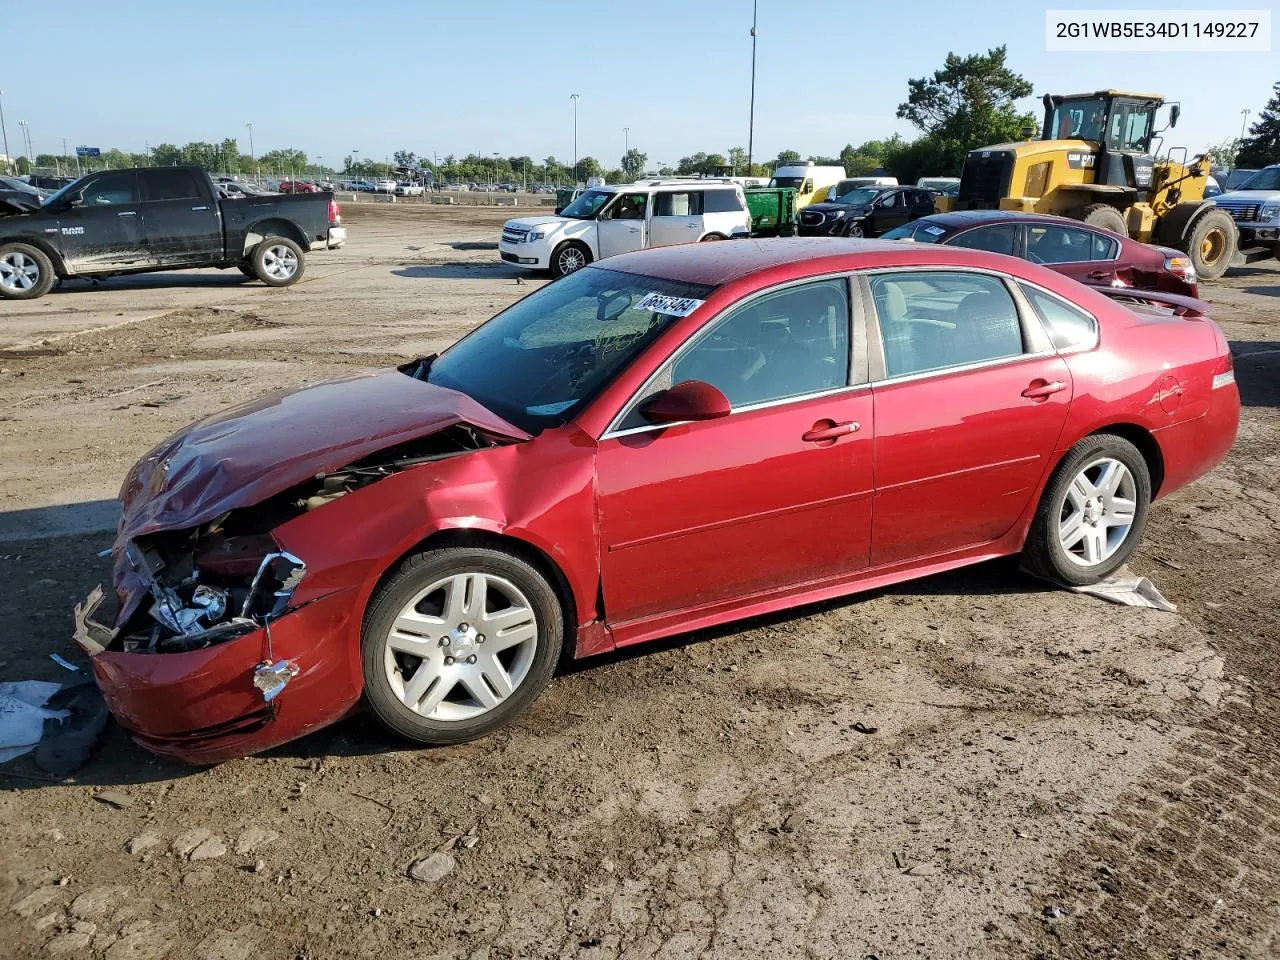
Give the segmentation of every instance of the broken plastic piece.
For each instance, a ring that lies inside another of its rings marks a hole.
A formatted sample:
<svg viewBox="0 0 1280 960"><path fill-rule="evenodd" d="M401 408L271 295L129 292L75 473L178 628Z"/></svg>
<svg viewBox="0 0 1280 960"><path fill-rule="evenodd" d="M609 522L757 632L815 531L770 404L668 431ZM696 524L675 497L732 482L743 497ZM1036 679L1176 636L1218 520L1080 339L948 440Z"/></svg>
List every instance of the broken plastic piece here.
<svg viewBox="0 0 1280 960"><path fill-rule="evenodd" d="M67 670L73 672L78 672L79 668L74 665L58 654L53 652L49 657L57 664Z"/></svg>
<svg viewBox="0 0 1280 960"><path fill-rule="evenodd" d="M262 693L264 702L271 703L283 690L289 681L301 671L295 662L282 660L273 664L265 662L254 668L253 683Z"/></svg>

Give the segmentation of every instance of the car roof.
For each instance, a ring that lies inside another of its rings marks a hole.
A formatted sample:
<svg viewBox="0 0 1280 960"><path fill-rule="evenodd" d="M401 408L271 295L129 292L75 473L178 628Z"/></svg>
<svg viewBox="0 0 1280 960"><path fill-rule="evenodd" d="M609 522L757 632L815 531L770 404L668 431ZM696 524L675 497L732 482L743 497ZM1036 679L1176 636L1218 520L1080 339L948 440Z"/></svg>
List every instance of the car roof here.
<svg viewBox="0 0 1280 960"><path fill-rule="evenodd" d="M1014 211L983 209L977 210L951 211L931 214L920 219L943 226L950 230L960 229L986 223L1038 223L1067 225L1086 228L1112 235L1110 230L1069 218L1045 214L1026 213Z"/></svg>
<svg viewBox="0 0 1280 960"><path fill-rule="evenodd" d="M797 264L810 264L814 275L829 271L916 265L991 266L992 254L960 247L908 244L892 241L814 237L810 238L763 238L658 247L612 257L593 265L591 269L612 270L710 286L719 286L765 270Z"/></svg>

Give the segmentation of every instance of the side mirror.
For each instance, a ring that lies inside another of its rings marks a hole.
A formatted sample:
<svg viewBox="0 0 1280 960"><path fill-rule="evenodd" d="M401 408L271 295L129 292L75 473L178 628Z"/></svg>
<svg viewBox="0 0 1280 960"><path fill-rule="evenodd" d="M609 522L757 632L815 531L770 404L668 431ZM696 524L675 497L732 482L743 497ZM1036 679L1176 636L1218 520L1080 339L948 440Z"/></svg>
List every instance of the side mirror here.
<svg viewBox="0 0 1280 960"><path fill-rule="evenodd" d="M642 403L641 412L646 419L655 424L711 420L729 415L731 408L729 400L719 389L703 381L689 380L680 383Z"/></svg>
<svg viewBox="0 0 1280 960"><path fill-rule="evenodd" d="M1180 116L1180 105L1175 103L1171 106L1170 115L1169 127L1175 127Z"/></svg>

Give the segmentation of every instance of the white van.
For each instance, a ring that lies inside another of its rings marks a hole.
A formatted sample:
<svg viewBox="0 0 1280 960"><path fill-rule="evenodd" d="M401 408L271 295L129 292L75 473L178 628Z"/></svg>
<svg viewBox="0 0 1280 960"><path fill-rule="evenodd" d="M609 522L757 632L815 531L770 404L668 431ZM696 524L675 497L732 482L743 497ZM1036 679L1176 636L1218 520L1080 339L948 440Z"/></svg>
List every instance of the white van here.
<svg viewBox="0 0 1280 960"><path fill-rule="evenodd" d="M830 188L841 181L846 175L844 168L839 166L819 166L810 161L806 164L785 165L777 167L767 186L772 187L788 187L796 189L796 201L795 206L797 210L813 202L826 200Z"/></svg>
<svg viewBox="0 0 1280 960"><path fill-rule="evenodd" d="M597 260L645 248L714 240L724 240L750 234L750 219L741 185L726 179L662 179L629 184L594 187L583 192L557 215L524 217L505 223L499 246L501 260L531 270L548 270L560 277Z"/></svg>
<svg viewBox="0 0 1280 960"><path fill-rule="evenodd" d="M828 201L835 201L841 196L854 190L869 187L884 187L897 186L898 182L896 178L888 176L863 176L843 179L829 189L826 196L821 199Z"/></svg>

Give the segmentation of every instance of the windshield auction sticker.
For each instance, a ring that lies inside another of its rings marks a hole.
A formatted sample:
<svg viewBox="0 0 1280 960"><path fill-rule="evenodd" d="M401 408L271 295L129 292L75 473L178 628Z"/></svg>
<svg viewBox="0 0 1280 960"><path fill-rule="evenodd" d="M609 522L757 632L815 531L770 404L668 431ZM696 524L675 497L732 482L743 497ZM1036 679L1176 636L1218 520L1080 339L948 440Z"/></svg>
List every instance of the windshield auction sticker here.
<svg viewBox="0 0 1280 960"><path fill-rule="evenodd" d="M1054 52L1271 52L1272 11L1265 9L1207 10L1100 9L1096 10L1046 10L1046 50Z"/></svg>
<svg viewBox="0 0 1280 960"><path fill-rule="evenodd" d="M699 299L675 297L654 292L647 295L636 305L636 309L678 317L685 317L693 312L705 302Z"/></svg>

